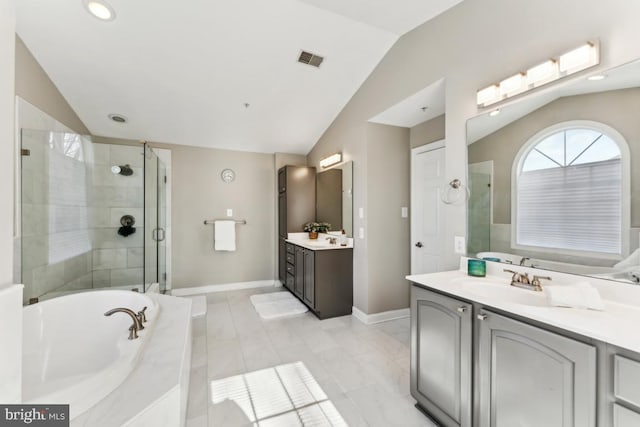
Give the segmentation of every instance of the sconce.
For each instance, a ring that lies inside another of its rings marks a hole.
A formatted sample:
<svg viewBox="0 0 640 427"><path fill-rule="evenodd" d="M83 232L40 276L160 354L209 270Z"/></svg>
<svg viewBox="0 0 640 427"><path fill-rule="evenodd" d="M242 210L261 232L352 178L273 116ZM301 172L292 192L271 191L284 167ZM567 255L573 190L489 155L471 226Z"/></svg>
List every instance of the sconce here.
<svg viewBox="0 0 640 427"><path fill-rule="evenodd" d="M342 157L341 153L337 153L323 159L320 161L320 165L323 169L341 162L342 161Z"/></svg>
<svg viewBox="0 0 640 427"><path fill-rule="evenodd" d="M477 91L477 107L483 108L514 96L536 88L599 64L599 46L592 42L588 42L577 48L532 67L525 72L520 72L497 83Z"/></svg>

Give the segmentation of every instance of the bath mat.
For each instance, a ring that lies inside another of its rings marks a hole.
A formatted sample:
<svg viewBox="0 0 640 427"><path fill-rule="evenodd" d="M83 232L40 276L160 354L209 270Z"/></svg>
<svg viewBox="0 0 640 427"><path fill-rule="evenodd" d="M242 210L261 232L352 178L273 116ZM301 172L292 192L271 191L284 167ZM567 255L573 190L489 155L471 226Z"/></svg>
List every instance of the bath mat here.
<svg viewBox="0 0 640 427"><path fill-rule="evenodd" d="M285 292L274 292L249 296L251 301L261 318L266 319L272 319L301 314L307 312L308 308L292 295L288 292L284 291Z"/></svg>

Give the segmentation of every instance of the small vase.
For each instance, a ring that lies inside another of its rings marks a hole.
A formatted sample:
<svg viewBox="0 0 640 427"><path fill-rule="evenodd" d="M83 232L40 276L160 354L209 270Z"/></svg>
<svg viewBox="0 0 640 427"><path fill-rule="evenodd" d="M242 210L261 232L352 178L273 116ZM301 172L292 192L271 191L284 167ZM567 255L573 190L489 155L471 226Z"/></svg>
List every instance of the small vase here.
<svg viewBox="0 0 640 427"><path fill-rule="evenodd" d="M317 239L318 237L318 232L316 231L310 231L309 234L309 239Z"/></svg>

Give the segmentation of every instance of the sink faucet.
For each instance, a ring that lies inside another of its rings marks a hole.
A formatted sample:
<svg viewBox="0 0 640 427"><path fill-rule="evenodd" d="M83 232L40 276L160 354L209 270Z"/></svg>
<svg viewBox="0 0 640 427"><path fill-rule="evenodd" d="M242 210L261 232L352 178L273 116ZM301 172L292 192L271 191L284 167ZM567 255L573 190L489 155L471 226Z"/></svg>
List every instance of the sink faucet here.
<svg viewBox="0 0 640 427"><path fill-rule="evenodd" d="M337 238L335 237L327 237L326 240L329 240L329 243L332 244L337 244Z"/></svg>
<svg viewBox="0 0 640 427"><path fill-rule="evenodd" d="M520 266L525 266L525 261L530 260L530 258L528 257L522 257L519 263Z"/></svg>
<svg viewBox="0 0 640 427"><path fill-rule="evenodd" d="M513 274L511 280L511 286L517 287L535 291L540 293L543 289L541 283L541 279L548 280L553 280L549 277L543 276L535 276L535 274L531 280L527 273L521 273L508 269L504 269L503 272L508 272Z"/></svg>
<svg viewBox="0 0 640 427"><path fill-rule="evenodd" d="M126 314L130 316L133 322L133 323L129 328L129 335L128 340L138 339L137 331L144 329L144 327L142 320L146 307L139 313L143 315L139 317L134 311L127 308L119 307L120 308L115 308L104 313L105 316L110 316L115 313L121 312Z"/></svg>

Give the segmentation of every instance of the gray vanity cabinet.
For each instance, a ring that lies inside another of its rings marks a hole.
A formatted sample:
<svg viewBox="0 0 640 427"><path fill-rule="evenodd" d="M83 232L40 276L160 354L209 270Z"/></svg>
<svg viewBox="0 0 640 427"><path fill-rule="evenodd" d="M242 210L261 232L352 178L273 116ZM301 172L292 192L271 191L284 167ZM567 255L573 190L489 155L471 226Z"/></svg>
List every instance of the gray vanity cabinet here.
<svg viewBox="0 0 640 427"><path fill-rule="evenodd" d="M412 396L417 400L419 406L423 408L443 426L448 427L455 426L470 427L472 406L471 398L472 382L472 308L471 304L438 294L416 286L411 287L411 370L410 387Z"/></svg>
<svg viewBox="0 0 640 427"><path fill-rule="evenodd" d="M476 393L478 413L477 427L543 426L548 427L594 427L596 420L596 347L482 309L477 315L478 344Z"/></svg>
<svg viewBox="0 0 640 427"><path fill-rule="evenodd" d="M304 272L303 281L303 300L310 308L315 309L315 255L314 251L307 249L303 249L303 256Z"/></svg>

